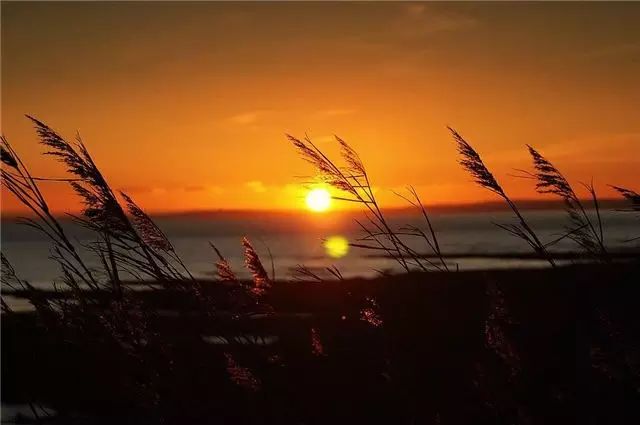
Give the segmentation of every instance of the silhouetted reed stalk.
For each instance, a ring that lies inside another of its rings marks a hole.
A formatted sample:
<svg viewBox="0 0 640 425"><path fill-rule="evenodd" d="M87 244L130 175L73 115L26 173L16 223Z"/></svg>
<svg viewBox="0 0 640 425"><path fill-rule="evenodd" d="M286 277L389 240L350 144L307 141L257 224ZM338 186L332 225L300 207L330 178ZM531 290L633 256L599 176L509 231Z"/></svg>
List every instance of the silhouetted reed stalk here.
<svg viewBox="0 0 640 425"><path fill-rule="evenodd" d="M123 208L78 136L75 144L69 143L41 121L28 117L35 125L41 143L48 148L47 155L53 156L65 165L72 178L56 179L33 177L4 136L1 143L2 183L36 218L27 218L22 221L44 234L53 242L52 258L61 265L62 280L71 290L71 297L63 295L52 300L16 276L8 260L2 255L2 283L11 289L25 293L41 319L64 339L70 335L73 340L95 345L104 343L109 348L114 342L125 355L143 369L135 379L144 399L156 405L158 396L156 384L160 372L144 365L147 354L164 356L165 346L148 325L155 312L131 297L132 292L121 282L123 272L155 289L157 284L168 289L179 288L197 301L197 305L206 315L216 319L211 323L219 323L214 300L203 293L201 285L188 269L165 234L128 194L119 192L124 202ZM69 183L84 205L81 216L72 216L73 222L89 230L99 238L96 242L79 244L98 259L101 267L89 268L56 216L51 214L49 206L39 187L41 181ZM274 309L262 300L275 281L275 271L269 277L253 245L245 238L242 242L245 252L245 264L252 276L252 286L242 290L242 304L230 306L235 320L240 314L271 313ZM231 380L251 390L260 383L249 370L238 365L232 354L225 351L227 367ZM219 259L216 266L222 280L238 282L228 262L216 249ZM237 343L237 333L243 331L233 326L222 326L221 330L230 346ZM10 311L9 305L2 299L2 310ZM185 313L184 308L179 307L179 313Z"/></svg>
<svg viewBox="0 0 640 425"><path fill-rule="evenodd" d="M493 175L485 165L480 156L466 140L457 132L453 128L448 127L457 145L458 152L461 156L459 162L471 175L476 183L480 186L494 193L504 200L516 217L519 223L505 225L497 223L494 224L528 243L536 253L544 258L549 262L551 266L555 267L555 262L546 249L546 245L542 243L536 234L529 225L515 204L508 196Z"/></svg>
<svg viewBox="0 0 640 425"><path fill-rule="evenodd" d="M624 197L629 203L629 208L620 210L620 211L631 212L640 212L640 194L630 189L624 188L617 186L610 186ZM640 239L640 235L626 240L626 242L636 241L636 240ZM640 215L637 217L640 218Z"/></svg>
<svg viewBox="0 0 640 425"><path fill-rule="evenodd" d="M228 282L238 284L239 281L236 275L233 271L231 266L229 262L221 253L213 243L209 242L210 247L214 250L218 258L215 262L216 269L216 273L219 280L223 282Z"/></svg>
<svg viewBox="0 0 640 425"><path fill-rule="evenodd" d="M251 273L254 286L252 290L258 295L264 294L267 290L271 288L272 283L255 249L248 239L245 236L242 240L242 244L244 248L245 265Z"/></svg>
<svg viewBox="0 0 640 425"><path fill-rule="evenodd" d="M565 236L572 240L591 255L606 260L608 256L604 243L603 226L597 196L593 184L583 184L590 194L596 214L597 224L593 223L583 204L563 174L549 161L531 146L526 145L532 158L535 171L531 175L537 180L536 189L539 193L550 193L559 196L564 202L571 225L566 228L567 232Z"/></svg>
<svg viewBox="0 0 640 425"><path fill-rule="evenodd" d="M190 274L166 237L152 221L128 196L124 195L131 218L127 216L79 137L74 145L67 142L48 126L32 117L28 117L34 124L41 143L48 148L47 154L55 157L64 164L73 178L65 179L50 179L33 177L18 155L6 139L2 138L1 150L2 168L2 184L24 205L34 214L35 218L25 218L21 222L38 230L53 242L51 257L61 266L62 282L71 289L72 297L79 305L60 300L56 301L56 310L63 315L75 315L75 311L83 316L77 318L94 324L100 323L104 330L124 347L136 346L137 342L125 343L126 335L140 334L131 330L144 330L146 326L140 307L124 296L120 272L125 271L135 278L142 279L142 274L154 278L162 284L175 281L194 295L206 311L211 307L200 294L199 285ZM70 184L85 206L81 216L72 216L74 221L99 236L97 242L80 245L96 256L102 266L102 270L89 268L59 221L51 212L48 204L39 187L40 181L56 181ZM110 295L110 302L99 306L97 294L106 289ZM183 267L187 275L179 272L165 256ZM38 294L32 287L26 287L34 297ZM31 302L38 310L37 299L31 298ZM142 333L138 340L146 339ZM190 279L191 284L186 284L186 279Z"/></svg>
<svg viewBox="0 0 640 425"><path fill-rule="evenodd" d="M297 264L293 271L293 278L295 281L306 282L313 282L320 283L327 281L319 273L315 272L307 267L303 265ZM320 269L327 273L335 279L333 280L344 280L343 276L339 269L334 265Z"/></svg>
<svg viewBox="0 0 640 425"><path fill-rule="evenodd" d="M630 204L628 210L622 210L625 211L640 211L640 194L630 189L624 188L617 186L610 186L615 190L623 196Z"/></svg>
<svg viewBox="0 0 640 425"><path fill-rule="evenodd" d="M273 311L273 307L264 301L264 296L267 295L272 288L275 281L273 273L271 279L268 275L263 265L257 252L247 237L244 237L241 242L244 249L244 264L246 268L251 274L251 284L241 281L233 270L229 262L212 242L209 243L216 255L217 259L215 263L217 280L232 285L230 296L236 310L250 315L255 313L262 314L271 314Z"/></svg>
<svg viewBox="0 0 640 425"><path fill-rule="evenodd" d="M115 198L80 141L75 149L44 124L30 117L35 124L42 143L50 149L47 154L55 156L66 164L69 172L76 177L71 179L46 179L33 177L26 166L6 139L2 138L2 184L24 205L34 214L36 218L24 218L23 223L36 229L48 237L53 243L51 256L61 267L63 283L71 290L71 299L65 297L52 301L44 297L25 281L18 279L8 261L3 255L3 284L11 286L10 279L28 293L27 297L48 329L55 334L66 335L70 332L77 336L85 333L115 342L129 356L139 357L150 339L145 316L136 304L124 296L118 272L116 251L112 244L112 228L122 226L118 210L113 206ZM39 182L46 180L68 182L82 198L85 203L84 218L75 219L100 236L102 242L87 247L100 258L107 281L99 281L99 272L88 267L56 217L51 214L49 206L39 187ZM99 294L104 290L110 292L111 297L106 303L100 302Z"/></svg>
<svg viewBox="0 0 640 425"><path fill-rule="evenodd" d="M23 218L21 223L34 228L48 237L54 243L52 256L60 265L64 273L72 277L68 283L75 289L79 289L77 279L91 289L99 289L100 286L97 279L81 257L57 218L51 212L48 204L39 187L38 181L44 180L33 177L26 166L19 157L6 138L1 137L1 154L2 162L5 166L1 171L3 185L26 207L35 215L38 221L31 218Z"/></svg>
<svg viewBox="0 0 640 425"><path fill-rule="evenodd" d="M199 292L193 278L167 238L153 222L134 202L130 197L123 193L130 219L121 206L112 190L93 160L79 136L74 145L65 140L47 125L30 116L42 143L49 149L45 154L54 156L67 167L67 171L76 178L68 180L75 192L82 200L84 207L81 216L72 216L78 224L100 235L98 242L85 246L100 258L116 294L121 294L119 270L125 271L138 279L144 275L160 282L178 282L181 287L190 291ZM176 263L183 269L181 273L172 263ZM192 283L186 284L187 278Z"/></svg>
<svg viewBox="0 0 640 425"><path fill-rule="evenodd" d="M52 325L52 320L56 320L57 315L47 297L34 287L29 282L18 277L13 266L3 253L0 253L2 273L0 273L0 281L3 286L14 291L18 291L25 294L27 300L32 304L36 311L43 320L44 324L48 326ZM8 304L2 298L2 309L6 312L12 311Z"/></svg>
<svg viewBox="0 0 640 425"><path fill-rule="evenodd" d="M353 247L385 251L392 258L406 271L410 271L414 267L424 271L430 271L430 267L441 270L442 266L434 263L408 246L403 240L401 236L415 236L424 237L427 241L429 246L436 247L438 241L430 241L425 232L416 232L414 228L409 232L392 230L374 195L370 180L362 161L356 151L349 146L344 140L336 136L342 158L346 166L340 167L326 155L307 137L300 139L287 135L304 160L312 164L318 172L318 180L342 192L346 196L334 196L333 199L361 204L365 207L365 213L366 225L357 219L356 222L365 234L361 241L375 242L374 245L358 243L349 243ZM439 254L445 270L446 265ZM430 233L435 237L435 231ZM426 217L426 210L422 209ZM431 230L430 221L427 221Z"/></svg>
<svg viewBox="0 0 640 425"><path fill-rule="evenodd" d="M409 186L408 190L413 199L403 196L402 194L396 193L396 195L400 197L419 210L427 225L430 235L429 237L423 230L416 226L407 226L406 228L410 233L411 235L420 237L424 240L431 251L436 255L440 262L440 266L433 265L440 270L450 271L441 251L437 236L426 209L417 192L413 186Z"/></svg>

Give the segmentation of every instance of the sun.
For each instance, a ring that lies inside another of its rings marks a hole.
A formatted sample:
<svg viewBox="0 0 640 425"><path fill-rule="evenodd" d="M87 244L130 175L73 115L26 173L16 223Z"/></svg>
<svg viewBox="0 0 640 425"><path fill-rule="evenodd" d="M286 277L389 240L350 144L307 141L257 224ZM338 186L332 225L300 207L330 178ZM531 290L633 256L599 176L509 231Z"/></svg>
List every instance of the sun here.
<svg viewBox="0 0 640 425"><path fill-rule="evenodd" d="M321 188L317 188L312 190L307 194L306 199L306 204L309 209L316 212L323 212L328 210L331 204L331 196L327 190Z"/></svg>

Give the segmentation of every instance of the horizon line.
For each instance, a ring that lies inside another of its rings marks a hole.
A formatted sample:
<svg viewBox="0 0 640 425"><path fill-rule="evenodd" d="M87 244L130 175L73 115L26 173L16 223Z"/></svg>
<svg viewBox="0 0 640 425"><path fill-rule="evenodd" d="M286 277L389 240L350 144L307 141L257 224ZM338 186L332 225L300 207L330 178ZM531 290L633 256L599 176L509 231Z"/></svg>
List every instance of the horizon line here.
<svg viewBox="0 0 640 425"><path fill-rule="evenodd" d="M364 208L341 208L326 212L316 213L300 208L217 208L174 210L148 210L142 209L151 217L159 217L216 214L235 214L239 215L254 214L301 214L319 216L341 215L361 212ZM450 203L423 204L428 211L453 212L484 212L508 210L508 206L502 200L490 200L486 201ZM558 199L531 199L524 198L513 200L521 210L555 210L564 209L565 201ZM628 202L622 198L603 198L598 200L600 209L615 206L624 206ZM1 219L15 219L26 216L31 216L30 211L0 211ZM396 206L394 207L382 207L380 210L393 214L411 211L417 209L412 206ZM68 212L55 212L54 216L63 218L73 215L80 215L81 211L70 211ZM593 203L591 199L580 199L587 209L593 209Z"/></svg>

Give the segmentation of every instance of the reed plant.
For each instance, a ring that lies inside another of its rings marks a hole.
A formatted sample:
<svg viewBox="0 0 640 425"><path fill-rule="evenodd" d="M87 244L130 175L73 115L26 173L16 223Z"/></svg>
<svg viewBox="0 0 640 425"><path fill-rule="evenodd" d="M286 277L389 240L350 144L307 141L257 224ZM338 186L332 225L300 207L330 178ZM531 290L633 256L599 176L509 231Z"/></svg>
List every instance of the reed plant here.
<svg viewBox="0 0 640 425"><path fill-rule="evenodd" d="M448 267L442 255L435 231L426 210L414 188L409 188L411 199L403 196L409 203L419 209L427 224L428 230L424 231L415 226L393 229L375 196L369 176L359 155L346 141L336 136L344 165L339 165L316 146L308 136L301 139L286 135L304 160L313 165L317 173L313 181L329 185L342 194L332 198L341 201L355 203L364 207L364 220L355 220L365 235L356 242L352 242L349 246L370 250L382 251L395 260L403 270L407 272L414 270L429 271L433 270L448 271ZM406 237L422 238L436 255L440 262L435 262L418 252L407 243Z"/></svg>
<svg viewBox="0 0 640 425"><path fill-rule="evenodd" d="M640 211L640 194L633 190L617 186L610 186L620 194L629 202L629 207L626 211Z"/></svg>
<svg viewBox="0 0 640 425"><path fill-rule="evenodd" d="M153 291L160 289L179 292L192 301L178 312L188 318L188 308L195 308L226 336L228 347L220 358L227 366L231 381L243 369L234 358L233 350L237 340L231 335L239 331L228 326L217 313L217 301L203 290L202 282L195 278L160 227L123 191L118 197L101 172L78 135L74 144L69 142L44 123L32 117L28 117L34 125L41 144L47 149L45 154L53 157L64 164L70 176L66 178L35 177L6 138L1 139L2 185L32 213L32 217L21 218L21 222L46 236L51 243L51 258L60 265L62 287L54 283L55 296L48 295L18 277L9 260L2 254L2 287L21 292L33 306L40 320L60 340L71 340L94 348L102 344L106 352L115 348L141 370L131 388L139 395L141 405L155 405L164 385L157 380L168 373L155 368L162 366L143 360L148 357L163 358L167 352L167 342L154 330L157 312L154 308L140 303L131 289L131 283L144 285ZM237 286L243 302L231 304L233 318L257 312L270 314L272 310L263 299L273 284L252 244L245 238L241 242L244 247L247 268L252 274L253 287ZM84 206L80 215L71 215L72 223L89 230L94 237L94 242L79 242L72 239L59 217L54 215L40 185L45 182L70 185ZM235 274L219 252L220 260L216 264L221 280L238 282ZM3 311L11 313L10 305L2 298ZM90 255L99 266L91 266ZM165 358L166 365L173 360Z"/></svg>
<svg viewBox="0 0 640 425"><path fill-rule="evenodd" d="M555 166L532 147L527 145L528 150L532 159L535 172L528 174L536 179L536 190L540 193L550 193L559 197L564 201L565 207L570 223L566 228L565 236L573 241L589 255L608 262L609 257L605 247L603 225L598 198L593 183L583 185L590 195L596 216L595 220L588 214L586 208L566 178Z"/></svg>
<svg viewBox="0 0 640 425"><path fill-rule="evenodd" d="M484 163L481 157L473 147L456 131L449 127L449 129L457 146L460 157L459 164L473 177L475 182L481 187L495 194L503 200L514 214L517 221L515 224L506 224L494 223L499 227L503 229L514 236L523 240L539 255L547 260L552 267L556 265L546 246L540 239L536 233L529 224L513 200L510 198L494 176Z"/></svg>
<svg viewBox="0 0 640 425"><path fill-rule="evenodd" d="M186 369L193 372L192 380L216 378L219 369L242 393L240 406L267 406L272 401L280 402L288 416L290 389L314 377L306 368L314 369L319 383L326 384L326 375L341 380L345 374L368 372L359 390L367 392L369 385L379 385L380 394L409 394L408 389L423 388L424 382L412 382L413 371L402 370L408 358L418 370L424 360L413 351L425 336L438 338L443 332L438 321L428 333L423 309L409 314L413 321L407 325L405 305L398 307L399 300L374 285L360 288L345 280L337 266L316 270L297 265L293 279L321 284L335 279L339 304L290 328L282 328L284 320L271 302L283 293L272 260L270 276L254 244L247 237L239 241L250 280L241 279L226 256L211 243L217 284L224 289L226 298L196 278L162 229L127 193L113 191L79 136L71 143L38 119L29 117L47 154L65 164L69 177L56 179L34 176L5 137L1 140L2 185L33 214L21 221L45 235L51 242L51 257L59 264L64 292L55 285L56 298L19 277L8 259L2 254L2 285L26 296L59 348L69 341L81 347L82 356L96 355L94 369L111 368L126 382L116 390L135 392L135 404L151 411L173 408L195 394L180 395L186 380L179 374ZM331 158L307 137L300 139L288 136L298 153L316 169L315 181L331 186L340 194L333 199L359 204L365 219L357 221L364 235L350 246L388 254L403 271L452 271L432 219L416 190L409 185L406 194L396 193L419 212L423 224L394 227L377 200L368 172L356 150L336 136L342 160ZM521 404L527 391L525 352L519 349L516 335L519 324L498 285L489 280L485 294L488 306L470 333L469 346L479 342L484 359L473 379L501 417L516 422L530 419ZM586 185L595 209L595 219L559 170L532 147L528 147L535 171L528 176L535 179L538 192L555 194L565 201L570 221L562 238L572 239L592 257L608 258L598 200L593 185ZM526 242L539 256L556 265L548 249L554 242L544 244L473 147L457 131L450 129L460 154L460 163L480 186L501 198L515 215L515 223L497 225ZM40 186L45 182L69 185L84 204L81 214L72 216L73 223L89 230L95 242L79 242L70 237L65 223L55 216ZM157 306L140 301L130 283L146 286L154 296L160 289L191 301L178 307L178 334L161 334L163 319ZM283 339L298 331L306 345L301 349L290 342L267 348L264 339L250 333L256 330L277 334ZM640 211L640 195L630 190L613 187L631 203L630 210ZM219 348L206 345L204 332L214 332L223 343ZM417 251L413 242L422 241L429 255ZM625 367L633 372L637 383L637 364L628 363ZM11 306L2 298L2 311L11 315ZM338 389L337 385L315 395L323 397ZM429 345L426 353L445 349ZM264 318L267 325L254 325L256 320ZM266 389L282 392L272 398ZM211 392L205 404L217 401ZM469 371L478 364L464 364ZM408 406L404 398L397 406ZM270 422L261 416L257 423ZM432 304L434 315L440 306ZM308 285L316 291L321 285ZM449 318L447 310L440 317ZM219 396L229 388L223 386Z"/></svg>

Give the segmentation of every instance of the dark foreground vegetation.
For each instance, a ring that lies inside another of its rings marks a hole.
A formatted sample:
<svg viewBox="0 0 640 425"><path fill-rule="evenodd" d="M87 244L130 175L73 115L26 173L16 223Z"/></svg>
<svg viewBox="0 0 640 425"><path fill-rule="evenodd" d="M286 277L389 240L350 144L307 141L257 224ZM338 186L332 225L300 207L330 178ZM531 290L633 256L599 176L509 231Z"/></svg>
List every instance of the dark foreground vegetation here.
<svg viewBox="0 0 640 425"><path fill-rule="evenodd" d="M2 393L4 402L38 403L55 410L61 423L225 423L322 424L326 423L557 424L628 424L640 422L640 322L637 317L639 265L573 266L554 269L447 273L419 273L366 280L278 284L263 301L274 308L269 314L235 317L218 314L215 318L198 312L180 291L132 291L131 301L156 315L146 318L146 337L152 338L135 353L124 350L114 340L104 338L99 324L75 329L53 323L46 327L33 312L4 315L2 322ZM203 284L204 293L230 304L237 302L231 286L209 282Z"/></svg>
<svg viewBox="0 0 640 425"><path fill-rule="evenodd" d="M495 424L640 423L640 320L636 319L640 265L633 253L623 258L609 250L594 185L584 185L590 198L584 202L561 173L535 149L528 147L534 170L528 173L538 191L556 196L566 204L567 225L555 240L543 241L467 141L452 129L462 165L480 186L494 193L513 213L513 221L496 225L527 244L533 255L548 262L547 269L482 272L461 272L440 249L436 231L415 189L402 196L423 215L424 225L393 228L376 201L367 171L355 150L338 138L344 165L339 167L308 139L289 138L302 157L316 167L317 180L342 192L338 199L363 206L362 238L350 245L395 259L404 274L369 280L345 280L336 266L319 272L299 265L294 282L277 281L247 238L241 241L252 281L241 282L222 253L212 244L212 269L217 270L215 283L195 279L163 232L126 193L114 193L81 140L71 144L45 124L32 118L43 147L67 167L69 178L55 179L33 175L7 140L2 138L2 185L32 213L23 221L51 240L51 259L60 266L60 278L48 290L38 290L14 272L9 259L2 255L2 402L28 404L36 422L164 424L245 423L250 424L372 423ZM93 240L72 241L39 188L44 180L70 185L86 207L73 221L91 232ZM580 253L575 266L559 267L553 245L562 239L572 240ZM616 187L634 212L640 210L640 195L632 190ZM16 312L4 296L19 296L29 301L32 312ZM416 238L425 244L427 254L415 251L407 240ZM92 255L101 267L88 267L87 255Z"/></svg>

